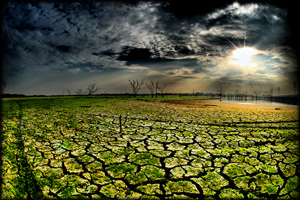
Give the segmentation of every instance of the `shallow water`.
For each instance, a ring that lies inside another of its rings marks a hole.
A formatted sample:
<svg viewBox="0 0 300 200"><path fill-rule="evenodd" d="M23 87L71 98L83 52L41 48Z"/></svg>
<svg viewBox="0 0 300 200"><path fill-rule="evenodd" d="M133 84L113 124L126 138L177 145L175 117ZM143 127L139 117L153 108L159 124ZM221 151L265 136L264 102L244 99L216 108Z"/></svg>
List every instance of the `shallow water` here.
<svg viewBox="0 0 300 200"><path fill-rule="evenodd" d="M232 103L241 104L258 105L263 105L280 106L285 106L298 107L300 106L296 105L282 103L267 101L259 100L261 101L250 100L244 101L246 100L239 100L241 101L235 100L231 100L225 99L221 101L219 100L213 100L210 102L226 103Z"/></svg>

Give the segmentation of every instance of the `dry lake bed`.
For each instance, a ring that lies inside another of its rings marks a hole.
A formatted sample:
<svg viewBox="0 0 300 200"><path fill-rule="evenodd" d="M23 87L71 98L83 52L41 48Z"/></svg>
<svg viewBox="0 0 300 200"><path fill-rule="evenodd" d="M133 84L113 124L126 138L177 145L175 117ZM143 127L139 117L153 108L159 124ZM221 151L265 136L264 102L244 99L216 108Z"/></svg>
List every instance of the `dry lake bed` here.
<svg viewBox="0 0 300 200"><path fill-rule="evenodd" d="M24 98L6 99L2 100L2 190L2 199L20 198L83 199L123 198L128 199L170 199L243 198L272 198L276 199L299 198L299 111L297 107L235 104L225 104L197 98L109 98L96 97Z"/></svg>

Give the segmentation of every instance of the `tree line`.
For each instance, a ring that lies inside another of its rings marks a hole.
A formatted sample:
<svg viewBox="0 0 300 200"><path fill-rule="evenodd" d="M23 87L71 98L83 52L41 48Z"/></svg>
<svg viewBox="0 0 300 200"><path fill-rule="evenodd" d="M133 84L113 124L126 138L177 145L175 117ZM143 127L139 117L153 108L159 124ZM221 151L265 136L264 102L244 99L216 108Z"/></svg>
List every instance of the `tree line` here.
<svg viewBox="0 0 300 200"><path fill-rule="evenodd" d="M149 90L152 97L153 98L155 93L155 97L157 97L158 93L159 90L163 98L167 91L165 91L166 85L166 84L160 86L158 80L155 84L152 80L150 80L150 84L146 83L146 85ZM141 88L141 86L144 84L143 79L140 83L138 80L129 80L131 86L133 91L134 96L136 97L138 92Z"/></svg>
<svg viewBox="0 0 300 200"><path fill-rule="evenodd" d="M159 93L159 91L163 98L167 91L166 88L166 84L162 85L159 85L159 81L153 82L155 81L150 80L150 83L145 83L147 88L148 88L153 99L154 95L157 97ZM77 89L76 94L79 95L92 95L102 89L95 83L88 85L88 86L85 92L81 89L83 88ZM132 89L133 93L134 96L137 97L137 95L142 86L143 86L144 82L142 79L142 81L136 80L132 79L134 80L129 80L130 85ZM68 89L64 89L63 91L63 95L64 94L66 90L70 96L70 92Z"/></svg>

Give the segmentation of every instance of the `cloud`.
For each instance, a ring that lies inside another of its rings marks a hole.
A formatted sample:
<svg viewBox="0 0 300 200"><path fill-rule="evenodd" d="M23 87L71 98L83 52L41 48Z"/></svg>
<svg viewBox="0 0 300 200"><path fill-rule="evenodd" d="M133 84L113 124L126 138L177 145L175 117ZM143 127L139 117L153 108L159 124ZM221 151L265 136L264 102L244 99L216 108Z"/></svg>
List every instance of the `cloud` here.
<svg viewBox="0 0 300 200"><path fill-rule="evenodd" d="M278 78L290 77L296 70L297 57L290 45L291 28L288 22L287 10L272 4L260 3L234 3L226 1L209 1L200 6L192 3L170 2L148 2L126 3L119 2L65 3L22 3L10 2L6 3L3 9L3 66L5 75L12 79L16 79L23 75L40 74L40 81L44 81L48 74L53 74L51 79L62 74L71 81L73 77L81 74L89 82L89 76L112 76L112 80L117 80L116 75L126 76L124 80L130 77L157 78L176 85L183 84L183 79L188 83L201 82L204 88L204 80L219 80L227 84L226 80L231 78L233 83L246 77L247 73L238 67L230 64L228 59L235 48L244 46L244 42L260 51L253 59L260 66L252 70L257 77Z"/></svg>

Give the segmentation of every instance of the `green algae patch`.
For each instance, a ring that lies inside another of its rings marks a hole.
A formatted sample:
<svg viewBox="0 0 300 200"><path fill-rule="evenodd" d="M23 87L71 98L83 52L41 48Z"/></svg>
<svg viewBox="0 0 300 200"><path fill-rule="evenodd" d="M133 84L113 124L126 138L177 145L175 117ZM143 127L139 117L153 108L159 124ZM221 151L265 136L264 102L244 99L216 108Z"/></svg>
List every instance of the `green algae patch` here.
<svg viewBox="0 0 300 200"><path fill-rule="evenodd" d="M165 163L167 168L172 168L176 166L182 165L186 165L188 162L186 159L173 157L171 158L167 158L165 159Z"/></svg>
<svg viewBox="0 0 300 200"><path fill-rule="evenodd" d="M103 186L100 191L101 193L105 195L105 196L109 198L114 198L118 193L118 191L115 186L116 185L110 184Z"/></svg>
<svg viewBox="0 0 300 200"><path fill-rule="evenodd" d="M229 177L233 177L246 175L246 174L243 168L239 166L237 166L239 165L235 163L231 163L227 165L224 169L224 173L228 175Z"/></svg>
<svg viewBox="0 0 300 200"><path fill-rule="evenodd" d="M129 174L125 176L125 180L131 185L141 184L147 182L145 181L149 181L148 180L146 176L143 172L139 172L135 174Z"/></svg>
<svg viewBox="0 0 300 200"><path fill-rule="evenodd" d="M103 169L102 165L103 164L97 161L95 161L91 163L86 165L87 166L85 166L88 171L92 173L98 171L98 170L102 170Z"/></svg>
<svg viewBox="0 0 300 200"><path fill-rule="evenodd" d="M96 184L104 185L111 182L111 179L105 175L106 174L102 171L98 171L96 172L92 174L91 173L92 178Z"/></svg>
<svg viewBox="0 0 300 200"><path fill-rule="evenodd" d="M122 163L120 164L115 164L109 165L106 169L110 175L114 178L122 178L127 174L132 174L136 172L137 168L136 166L129 163Z"/></svg>
<svg viewBox="0 0 300 200"><path fill-rule="evenodd" d="M228 185L228 181L222 177L222 176L215 172L208 172L207 175L203 176L202 179L203 181L204 179L204 183L202 183L206 185L210 188L214 190L219 190L223 187Z"/></svg>
<svg viewBox="0 0 300 200"><path fill-rule="evenodd" d="M243 199L244 197L244 195L237 190L229 188L224 188L226 189L222 189L220 194L219 195L220 198L223 199Z"/></svg>
<svg viewBox="0 0 300 200"><path fill-rule="evenodd" d="M169 156L171 153L171 151L159 150L150 150L149 152L154 155L158 157L163 157L161 158Z"/></svg>
<svg viewBox="0 0 300 200"><path fill-rule="evenodd" d="M158 184L145 184L147 185L142 185L137 187L137 191L138 190L143 193L150 195L163 194L161 190L160 189L160 185Z"/></svg>
<svg viewBox="0 0 300 200"><path fill-rule="evenodd" d="M165 190L167 195L170 194L177 193L181 193L183 192L188 193L199 194L199 192L196 187L195 185L188 181L180 181L176 182L172 181L169 181L164 188Z"/></svg>
<svg viewBox="0 0 300 200"><path fill-rule="evenodd" d="M149 165L141 167L141 171L144 172L144 173L150 181L153 180L160 180L164 179L165 175L165 171L162 169L155 166Z"/></svg>
<svg viewBox="0 0 300 200"><path fill-rule="evenodd" d="M246 191L249 191L250 190L249 185L249 183L252 178L253 177L248 176L245 176L241 177L237 177L233 179L234 182L237 187L242 189Z"/></svg>
<svg viewBox="0 0 300 200"><path fill-rule="evenodd" d="M109 165L112 164L116 163L120 163L124 161L125 156L122 155L122 156L116 154L110 151L103 151L105 152L100 152L97 154L95 156L105 162L105 164Z"/></svg>
<svg viewBox="0 0 300 200"><path fill-rule="evenodd" d="M134 163L140 165L148 165L146 164L150 165L161 166L159 159L154 157L153 156L151 153L139 153L135 154L131 154L129 157L129 160Z"/></svg>

